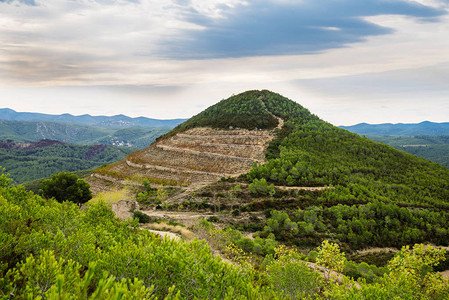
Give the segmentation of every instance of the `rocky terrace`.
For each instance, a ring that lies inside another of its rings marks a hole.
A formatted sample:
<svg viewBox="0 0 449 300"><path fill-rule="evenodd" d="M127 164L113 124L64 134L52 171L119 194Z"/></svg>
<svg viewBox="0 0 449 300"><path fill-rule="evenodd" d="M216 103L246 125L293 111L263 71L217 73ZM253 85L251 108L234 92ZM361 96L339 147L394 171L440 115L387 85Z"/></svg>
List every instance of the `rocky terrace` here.
<svg viewBox="0 0 449 300"><path fill-rule="evenodd" d="M270 130L249 130L235 129L223 130L208 128L193 128L157 142L144 149L140 150L128 155L127 159L105 168L93 175L98 180L105 181L109 178L113 180L135 180L147 178L151 181L165 183L171 185L188 185L192 183L207 183L225 176L237 176L248 171L254 163L264 161L264 151L274 136L274 132Z"/></svg>

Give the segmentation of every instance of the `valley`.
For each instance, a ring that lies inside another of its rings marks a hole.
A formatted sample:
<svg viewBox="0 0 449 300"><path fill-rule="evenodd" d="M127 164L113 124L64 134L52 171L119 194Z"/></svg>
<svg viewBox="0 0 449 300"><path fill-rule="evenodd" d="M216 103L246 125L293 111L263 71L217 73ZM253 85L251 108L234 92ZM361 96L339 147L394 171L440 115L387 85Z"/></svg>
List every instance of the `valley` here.
<svg viewBox="0 0 449 300"><path fill-rule="evenodd" d="M167 132L174 126L184 120L161 120L145 118L132 118L121 115L109 117L84 115L79 117L67 114L61 115L54 115L16 112L10 109L0 109L0 166L4 167L16 183L23 183L43 178L58 172L89 170L121 160L128 154L137 149L144 148L159 136ZM32 181L30 185L35 186Z"/></svg>
<svg viewBox="0 0 449 300"><path fill-rule="evenodd" d="M0 142L0 165L8 172L15 183L22 183L46 177L59 172L66 171L76 171L93 169L102 165L109 164L121 159L133 151L127 147L118 147L100 144L83 146L79 145L69 144L58 141L44 139L37 142L14 142L12 141Z"/></svg>

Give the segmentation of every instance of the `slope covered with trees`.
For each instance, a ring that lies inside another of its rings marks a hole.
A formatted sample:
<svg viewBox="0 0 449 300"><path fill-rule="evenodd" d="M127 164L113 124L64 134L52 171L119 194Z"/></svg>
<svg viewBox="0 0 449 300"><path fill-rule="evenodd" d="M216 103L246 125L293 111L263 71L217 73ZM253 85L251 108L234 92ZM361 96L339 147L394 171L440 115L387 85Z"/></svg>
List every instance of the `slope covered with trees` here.
<svg viewBox="0 0 449 300"><path fill-rule="evenodd" d="M181 131L197 127L208 127L224 129L240 128L247 129L273 129L278 125L278 121L264 106L260 100L258 91L248 91L231 97L221 101L189 119L185 122L179 125L166 135L169 136Z"/></svg>
<svg viewBox="0 0 449 300"><path fill-rule="evenodd" d="M201 113L169 133L172 137L180 131L202 126L220 128L221 138L227 134L230 126L250 129L272 128L276 134L265 151L266 163L256 163L248 173L235 178L224 177L219 181L191 192L180 194L170 186L152 186L149 180L143 181L142 191L135 198L160 216L170 210L179 215L192 211L208 214L209 222L204 219L190 228L198 237L208 241L193 240L189 242L160 238L140 228L137 220L119 221L106 205L88 203L82 211L74 203L43 199L16 186L11 186L7 176L0 175L0 295L22 298L35 298L144 299L160 298L179 299L300 299L305 297L323 299L448 299L449 284L435 271L444 259L449 231L449 169L372 141L326 123L295 102L268 91L250 91L221 102L207 113ZM400 250L397 255L382 259L375 266L346 260L342 248L350 258L357 255L356 250L372 247L394 247ZM246 117L252 115L266 121L245 127ZM430 242L440 247L405 246ZM237 230L253 231L251 239ZM323 276L310 268L324 267ZM216 251L227 257L232 263L222 261ZM339 273L362 279L357 283ZM278 129L278 118L282 118L282 127ZM177 138L190 138L185 133ZM224 115L226 122L218 119Z"/></svg>
<svg viewBox="0 0 449 300"><path fill-rule="evenodd" d="M369 139L336 127L317 118L290 101L266 91L261 91L262 101L266 102L267 108L280 117L285 117L286 121L277 138L269 146L266 153L268 163L254 165L247 175L248 181L258 185L262 179L277 186L309 186L314 187L326 186L330 188L306 197L299 197L301 210L290 210L282 217L277 214L271 215L265 231L265 236L269 233L274 233L278 239L301 246L317 245L322 238L330 238L347 245L346 249L359 249L375 246L379 247L392 246L396 247L417 242L431 242L443 245L447 244L449 213L449 170L439 165L395 149L386 145L374 142Z"/></svg>
<svg viewBox="0 0 449 300"><path fill-rule="evenodd" d="M293 249L273 246L272 254L267 255L256 269L248 256L231 243L226 248L230 263L213 254L212 249L203 241L195 239L189 242L159 237L148 231L140 229L137 220L120 221L104 203L88 204L82 211L74 202L59 203L53 199L46 200L25 190L20 186L12 186L6 174L0 174L0 296L5 299L154 299L237 299L387 299L397 297L408 299L448 299L449 287L440 274L433 272L431 268L444 259L443 250L416 244L412 249L404 247L390 262L387 270L372 283L363 280L356 284L351 278L336 274L346 267L345 255L336 244L325 241L317 248L316 263L326 268L322 276L303 261L306 257ZM231 231L212 230L213 238L221 242ZM205 228L210 228L207 222L203 222Z"/></svg>
<svg viewBox="0 0 449 300"><path fill-rule="evenodd" d="M172 127L165 126L157 127L131 127L88 125L81 124L63 123L47 121L22 121L0 120L0 140L11 140L17 142L34 142L43 139L50 139L68 143L83 145L94 144L102 144L120 146L125 146L135 148L143 148L147 146L159 136L169 131Z"/></svg>
<svg viewBox="0 0 449 300"><path fill-rule="evenodd" d="M399 150L404 151L410 154L418 156L440 164L449 169L449 135L418 135L416 136L367 136L372 140L389 145Z"/></svg>
<svg viewBox="0 0 449 300"><path fill-rule="evenodd" d="M331 202L360 203L365 203L376 200L416 207L430 207L449 208L449 170L441 166L384 145L359 136L320 120L312 115L303 112L303 116L292 112L292 108L287 107L290 102L279 97L273 103L279 116L289 116L278 140L269 147L267 154L269 160L267 164L254 166L248 175L249 179L262 178L279 185L298 186L335 186L326 195ZM298 110L303 109L298 105Z"/></svg>
<svg viewBox="0 0 449 300"><path fill-rule="evenodd" d="M42 140L44 141L33 143L3 143L0 149L0 163L10 174L12 179L17 183L21 183L44 177L63 171L74 171L90 169L106 164L110 164L123 158L132 151L130 148L101 145L80 146L80 145L67 144L55 141Z"/></svg>

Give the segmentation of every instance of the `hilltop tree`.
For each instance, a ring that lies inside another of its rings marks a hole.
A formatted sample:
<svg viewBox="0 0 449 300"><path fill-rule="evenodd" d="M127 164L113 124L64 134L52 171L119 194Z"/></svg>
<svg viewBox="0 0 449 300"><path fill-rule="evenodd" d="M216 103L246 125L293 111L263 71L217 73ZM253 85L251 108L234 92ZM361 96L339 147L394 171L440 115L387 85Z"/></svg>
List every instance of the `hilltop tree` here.
<svg viewBox="0 0 449 300"><path fill-rule="evenodd" d="M44 180L41 184L41 192L42 196L48 199L51 198L55 198L58 202L69 201L76 203L80 205L86 202L92 198L89 184L83 180L79 179L77 175L70 172L60 172L60 173L52 175L50 179Z"/></svg>

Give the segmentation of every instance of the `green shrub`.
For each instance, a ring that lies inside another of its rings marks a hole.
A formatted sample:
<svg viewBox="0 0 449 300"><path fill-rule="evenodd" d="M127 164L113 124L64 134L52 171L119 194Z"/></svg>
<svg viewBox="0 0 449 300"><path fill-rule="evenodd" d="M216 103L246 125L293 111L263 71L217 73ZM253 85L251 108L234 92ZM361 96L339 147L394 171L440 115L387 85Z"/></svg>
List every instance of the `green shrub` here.
<svg viewBox="0 0 449 300"><path fill-rule="evenodd" d="M211 216L207 218L207 221L212 222L220 222L221 220L216 216Z"/></svg>
<svg viewBox="0 0 449 300"><path fill-rule="evenodd" d="M47 199L51 198L55 198L58 202L69 201L79 204L79 205L86 202L92 198L92 193L91 193L89 184L83 180L79 179L77 175L69 172L61 172L51 176L51 179L44 180L41 184L42 194Z"/></svg>
<svg viewBox="0 0 449 300"><path fill-rule="evenodd" d="M240 209L236 209L231 212L233 216L240 216L241 214L241 213Z"/></svg>
<svg viewBox="0 0 449 300"><path fill-rule="evenodd" d="M301 261L301 257L295 252L289 252L288 254L282 256L276 260L272 260L270 264L267 265L266 270L269 281L273 287L277 294L281 294L288 299L313 299L317 297L324 285L320 275L316 272L312 270Z"/></svg>
<svg viewBox="0 0 449 300"><path fill-rule="evenodd" d="M142 211L131 211L133 214L133 218L134 218L138 219L139 223L150 223L151 219L150 216L146 215L147 214L140 212Z"/></svg>
<svg viewBox="0 0 449 300"><path fill-rule="evenodd" d="M275 193L275 188L273 184L268 185L268 184L265 178L259 179L255 178L249 186L248 188L251 194L260 196L261 195L268 195L273 196Z"/></svg>

